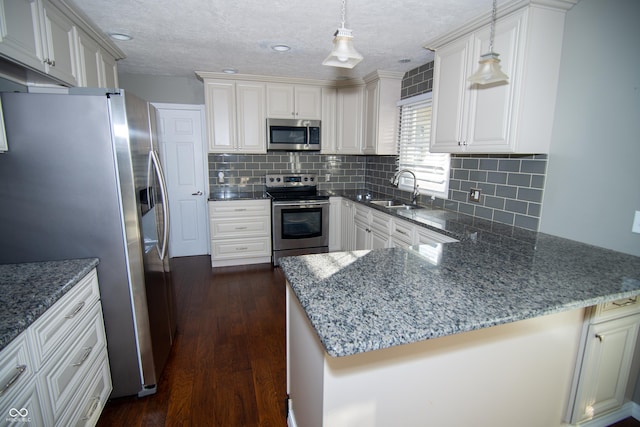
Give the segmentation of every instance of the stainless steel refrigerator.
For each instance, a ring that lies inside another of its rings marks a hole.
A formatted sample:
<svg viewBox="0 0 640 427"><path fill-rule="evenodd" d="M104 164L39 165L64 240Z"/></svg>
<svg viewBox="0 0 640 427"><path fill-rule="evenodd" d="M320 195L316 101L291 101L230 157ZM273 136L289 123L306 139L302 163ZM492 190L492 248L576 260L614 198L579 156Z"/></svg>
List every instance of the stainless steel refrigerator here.
<svg viewBox="0 0 640 427"><path fill-rule="evenodd" d="M91 257L99 257L98 274L113 385L112 397L135 395L143 396L154 393L171 348L176 328L174 294L167 252L168 236L168 203L162 171L157 153L155 111L152 105L123 90L72 90L70 94L3 93L1 97L8 148L7 152L0 154L0 263L11 263Z"/></svg>

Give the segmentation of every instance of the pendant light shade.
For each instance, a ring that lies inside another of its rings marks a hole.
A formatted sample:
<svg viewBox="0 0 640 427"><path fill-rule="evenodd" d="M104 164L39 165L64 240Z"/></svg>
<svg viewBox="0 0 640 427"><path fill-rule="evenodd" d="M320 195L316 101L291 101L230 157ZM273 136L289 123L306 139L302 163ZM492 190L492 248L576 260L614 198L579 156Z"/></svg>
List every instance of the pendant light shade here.
<svg viewBox="0 0 640 427"><path fill-rule="evenodd" d="M508 81L508 76L500 69L500 61L498 58L499 54L490 51L489 53L481 55L480 63L478 70L472 75L467 80L473 84L478 84L483 85L500 82L504 82Z"/></svg>
<svg viewBox="0 0 640 427"><path fill-rule="evenodd" d="M490 31L489 52L482 55L479 64L479 69L472 75L467 80L473 84L485 85L488 84L508 81L508 76L501 70L500 65L499 54L494 52L493 51L493 46L497 6L497 0L493 0L492 17Z"/></svg>
<svg viewBox="0 0 640 427"><path fill-rule="evenodd" d="M360 62L362 61L363 57L355 48L353 45L353 38L350 30L343 27L336 31L333 43L334 46L331 52L323 62L323 65L347 68L352 68Z"/></svg>
<svg viewBox="0 0 640 427"><path fill-rule="evenodd" d="M345 0L342 0L342 26L334 33L333 47L332 51L323 62L322 65L346 68L352 69L356 65L363 60L363 56L357 51L353 45L353 41L352 30L345 28Z"/></svg>

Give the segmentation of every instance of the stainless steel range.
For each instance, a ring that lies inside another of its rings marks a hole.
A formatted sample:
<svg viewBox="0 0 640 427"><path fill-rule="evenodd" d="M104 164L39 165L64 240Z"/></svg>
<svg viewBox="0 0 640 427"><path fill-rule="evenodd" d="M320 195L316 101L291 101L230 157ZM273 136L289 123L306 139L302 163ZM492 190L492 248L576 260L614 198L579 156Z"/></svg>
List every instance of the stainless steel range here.
<svg viewBox="0 0 640 427"><path fill-rule="evenodd" d="M273 264L278 266L280 257L328 252L329 230L329 196L317 194L317 174L268 174L266 178L266 191L272 199L272 232Z"/></svg>

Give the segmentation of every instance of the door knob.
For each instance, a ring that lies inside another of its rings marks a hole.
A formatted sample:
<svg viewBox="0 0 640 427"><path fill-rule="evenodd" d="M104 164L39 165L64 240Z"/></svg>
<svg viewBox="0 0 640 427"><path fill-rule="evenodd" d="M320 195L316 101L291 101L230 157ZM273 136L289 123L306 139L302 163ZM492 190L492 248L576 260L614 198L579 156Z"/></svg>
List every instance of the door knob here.
<svg viewBox="0 0 640 427"><path fill-rule="evenodd" d="M197 191L196 193L192 193L192 195L197 196L199 196L203 194L201 191Z"/></svg>

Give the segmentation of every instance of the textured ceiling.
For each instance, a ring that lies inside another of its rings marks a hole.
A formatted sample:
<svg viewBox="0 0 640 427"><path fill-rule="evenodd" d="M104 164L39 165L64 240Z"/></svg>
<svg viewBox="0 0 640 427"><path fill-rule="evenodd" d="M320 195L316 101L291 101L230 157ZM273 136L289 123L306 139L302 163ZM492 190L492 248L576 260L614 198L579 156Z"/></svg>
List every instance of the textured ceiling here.
<svg viewBox="0 0 640 427"><path fill-rule="evenodd" d="M431 60L434 54L422 47L426 42L447 32L475 17L491 11L491 0L347 0L345 28L352 29L356 48L365 59L352 70L323 66L322 62L331 50L333 34L341 23L341 1L337 0L113 0L69 0L104 32L123 32L134 36L132 41L114 43L127 55L119 64L119 72L125 73L173 76L193 76L195 71L219 72L226 68L234 68L243 74L259 74L334 80L341 77L359 78L377 69L392 71L407 71ZM270 46L281 43L291 46L291 50L283 53L273 51ZM409 63L399 63L400 59L411 59Z"/></svg>

